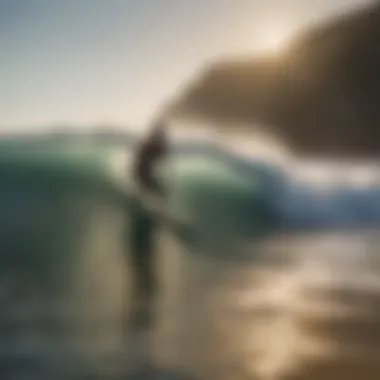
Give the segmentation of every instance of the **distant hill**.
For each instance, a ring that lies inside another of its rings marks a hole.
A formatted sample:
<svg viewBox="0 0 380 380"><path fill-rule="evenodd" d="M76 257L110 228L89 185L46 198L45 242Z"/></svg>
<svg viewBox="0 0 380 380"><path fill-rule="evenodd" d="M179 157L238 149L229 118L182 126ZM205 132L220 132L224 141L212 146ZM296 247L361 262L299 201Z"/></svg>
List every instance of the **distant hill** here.
<svg viewBox="0 0 380 380"><path fill-rule="evenodd" d="M69 127L53 128L51 130L38 132L24 133L19 133L2 135L0 141L0 147L8 146L10 148L23 146L24 144L29 147L36 146L40 146L41 144L52 143L57 144L69 142L84 143L89 143L102 146L119 147L131 148L137 144L139 140L138 136L130 131L106 128L93 129L89 131L83 131L80 129L73 126Z"/></svg>
<svg viewBox="0 0 380 380"><path fill-rule="evenodd" d="M281 137L298 152L304 154L362 156L380 156L380 7L379 2L372 7L318 26L299 36L283 55L242 60L218 62L205 70L199 80L189 87L171 107L170 116L190 118L198 117L218 122L221 126L232 122L256 125Z"/></svg>

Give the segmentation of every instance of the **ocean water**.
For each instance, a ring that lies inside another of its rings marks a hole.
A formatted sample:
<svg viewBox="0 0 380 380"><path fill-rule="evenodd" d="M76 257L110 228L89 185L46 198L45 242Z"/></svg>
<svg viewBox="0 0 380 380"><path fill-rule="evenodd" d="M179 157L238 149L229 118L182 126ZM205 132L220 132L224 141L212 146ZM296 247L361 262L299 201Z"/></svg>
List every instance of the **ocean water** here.
<svg viewBox="0 0 380 380"><path fill-rule="evenodd" d="M156 214L134 190L133 181L125 175L132 152L73 144L29 151L8 145L2 147L0 179L1 224L0 237L2 244L0 280L1 324L0 379L160 379L283 380L378 379L380 375L379 294L379 236L377 225L377 185L356 187L346 184L325 189L291 178L293 173L265 163L241 161L224 154L204 152L174 158L157 171L167 185L170 195L163 214ZM156 273L153 292L140 298L136 291L136 263L133 259L136 219L143 228L138 249L150 249ZM149 316L142 324L131 323L136 306L142 310L141 318Z"/></svg>

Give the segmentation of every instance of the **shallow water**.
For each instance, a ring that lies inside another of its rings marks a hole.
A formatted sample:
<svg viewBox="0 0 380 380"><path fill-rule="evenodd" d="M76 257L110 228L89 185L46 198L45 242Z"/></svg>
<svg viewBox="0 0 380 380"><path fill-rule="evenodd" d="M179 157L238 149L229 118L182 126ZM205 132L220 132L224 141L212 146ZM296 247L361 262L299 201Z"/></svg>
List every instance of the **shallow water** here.
<svg viewBox="0 0 380 380"><path fill-rule="evenodd" d="M90 304L92 312L86 311L81 318L71 316L71 322L83 321L81 325L65 325L69 321L67 304L62 312L56 306L49 309L58 312L57 324L50 324L41 304L26 294L23 302L2 312L2 329L1 372L9 379L87 378L91 376L110 379L131 378L156 379L160 372L164 379L181 378L253 379L378 379L380 375L380 338L378 321L380 316L380 284L378 251L379 239L375 233L364 236L338 236L290 238L261 247L251 246L252 260L221 262L212 257L194 255L184 252L183 247L162 232L158 261L160 285L153 307L153 318L148 326L137 329L129 328L123 336L120 321L120 302L124 297L106 293L120 288L115 282L116 271L120 269L120 263L99 265L110 270L98 272L93 281L102 287L98 307L92 298ZM114 310L114 315L98 312L105 309Z"/></svg>
<svg viewBox="0 0 380 380"><path fill-rule="evenodd" d="M373 233L353 235L289 237L278 242L271 242L264 247L252 247L252 261L221 263L209 258L165 252L161 253L166 272L164 276L166 283L160 299L162 306L158 309L157 326L150 331L156 348L151 355L160 365L179 367L185 372L204 378L233 379L328 379L349 378L376 379L380 374L379 356L380 338L378 331L380 287L378 252L379 238Z"/></svg>

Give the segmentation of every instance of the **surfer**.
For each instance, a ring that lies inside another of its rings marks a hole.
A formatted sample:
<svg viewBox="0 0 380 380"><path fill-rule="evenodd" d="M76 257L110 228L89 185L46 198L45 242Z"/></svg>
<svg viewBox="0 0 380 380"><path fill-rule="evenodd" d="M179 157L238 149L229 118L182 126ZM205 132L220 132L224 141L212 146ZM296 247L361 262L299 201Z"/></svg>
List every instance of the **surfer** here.
<svg viewBox="0 0 380 380"><path fill-rule="evenodd" d="M163 186L154 174L154 168L167 154L168 150L166 132L166 124L159 120L157 123L153 125L152 131L139 148L136 154L135 164L133 170L133 175L139 187L153 195L164 197L165 193Z"/></svg>
<svg viewBox="0 0 380 380"><path fill-rule="evenodd" d="M155 256L157 249L155 239L155 233L157 229L158 219L150 212L150 208L146 209L145 207L148 201L147 195L160 198L154 201L155 205L159 199L166 198L166 193L164 187L156 176L154 169L157 163L161 160L166 157L168 149L166 135L166 126L160 119L157 123L153 124L148 136L142 143L135 154L132 170L132 177L137 184L139 193L136 196L137 207L129 211L129 216L130 224L128 237L129 247L128 251L131 255L134 268L135 284L135 301L132 307L133 312L131 321L133 328L142 327L150 323L152 316L150 309L152 305L152 298L156 295L157 281L155 267Z"/></svg>

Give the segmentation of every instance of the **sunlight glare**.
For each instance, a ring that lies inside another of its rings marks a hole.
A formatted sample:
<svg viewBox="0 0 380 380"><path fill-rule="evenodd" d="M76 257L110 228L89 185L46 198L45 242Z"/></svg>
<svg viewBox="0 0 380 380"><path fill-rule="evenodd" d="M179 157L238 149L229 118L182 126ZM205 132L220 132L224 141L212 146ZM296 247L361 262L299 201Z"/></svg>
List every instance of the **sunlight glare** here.
<svg viewBox="0 0 380 380"><path fill-rule="evenodd" d="M286 47L289 39L289 35L290 34L279 28L272 28L269 30L263 31L259 39L258 46L258 50L268 53L275 54L281 53Z"/></svg>

